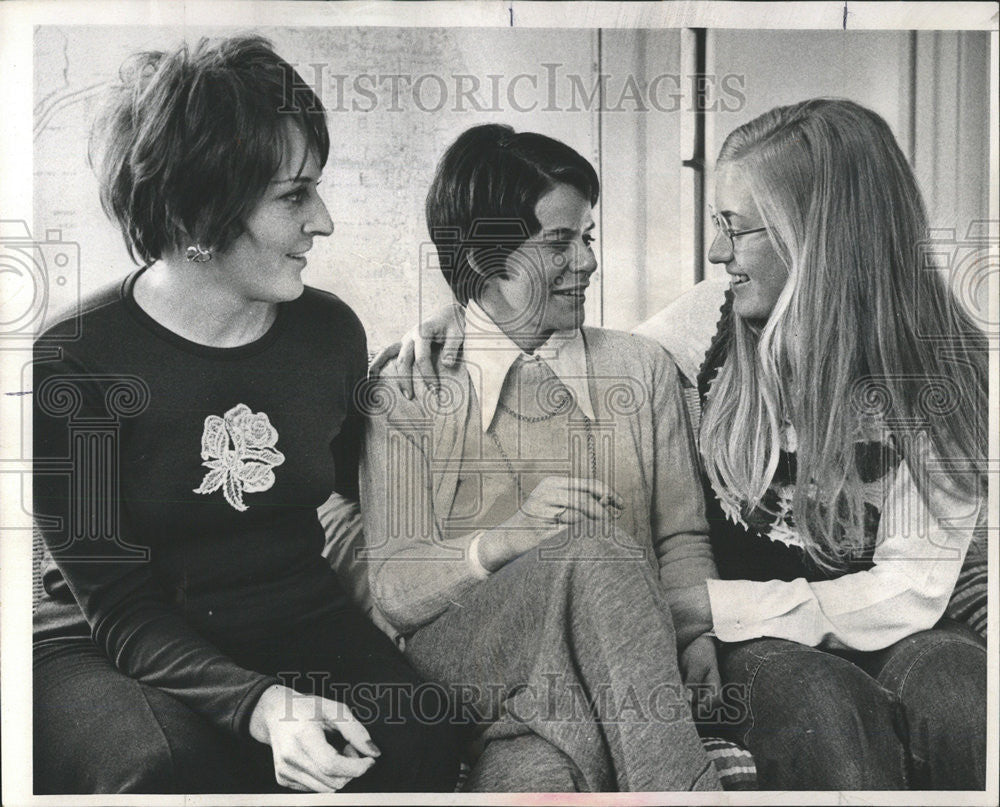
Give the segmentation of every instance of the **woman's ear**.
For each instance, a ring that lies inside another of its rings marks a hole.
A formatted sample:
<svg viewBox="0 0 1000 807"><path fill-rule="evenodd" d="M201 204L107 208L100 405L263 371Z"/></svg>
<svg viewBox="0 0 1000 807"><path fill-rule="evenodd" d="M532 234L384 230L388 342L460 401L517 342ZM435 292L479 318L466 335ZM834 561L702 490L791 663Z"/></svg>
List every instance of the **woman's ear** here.
<svg viewBox="0 0 1000 807"><path fill-rule="evenodd" d="M178 221L174 226L172 252L189 262L198 263L206 263L213 260L218 252L216 245L211 241L204 237L199 238L195 233L204 232L205 228L200 221L192 227Z"/></svg>
<svg viewBox="0 0 1000 807"><path fill-rule="evenodd" d="M197 244L213 252L217 252L219 248L219 241L225 237L214 229L210 215L202 210L193 221L175 220L175 235L179 239L178 246L182 251L192 244Z"/></svg>

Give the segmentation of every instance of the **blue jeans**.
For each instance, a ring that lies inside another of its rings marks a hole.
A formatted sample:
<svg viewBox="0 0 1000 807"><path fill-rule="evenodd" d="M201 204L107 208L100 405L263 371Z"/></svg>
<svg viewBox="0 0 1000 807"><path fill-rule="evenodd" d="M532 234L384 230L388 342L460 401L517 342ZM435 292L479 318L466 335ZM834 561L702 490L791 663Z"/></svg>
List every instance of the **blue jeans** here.
<svg viewBox="0 0 1000 807"><path fill-rule="evenodd" d="M985 789L986 742L986 652L983 640L966 626L944 619L934 629L919 632L883 650L871 652L826 651L785 640L767 638L720 646L720 670L728 691L740 700L739 708L731 710L730 730L735 740L749 749L756 759L760 789L767 790Z"/></svg>

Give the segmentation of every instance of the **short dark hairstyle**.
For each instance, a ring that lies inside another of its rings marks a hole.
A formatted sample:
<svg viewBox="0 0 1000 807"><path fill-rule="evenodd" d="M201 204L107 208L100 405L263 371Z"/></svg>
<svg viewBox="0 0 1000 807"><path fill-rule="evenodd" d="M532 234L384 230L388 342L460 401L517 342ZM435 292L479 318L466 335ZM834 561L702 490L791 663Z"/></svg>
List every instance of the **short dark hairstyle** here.
<svg viewBox="0 0 1000 807"><path fill-rule="evenodd" d="M277 55L268 40L258 36L241 36L214 42L203 38L193 51L185 44L173 52L153 51L134 54L123 66L107 110L96 122L91 139L91 164L96 165L104 211L120 224L131 259L149 263L161 258L166 251L196 242L207 248L226 250L243 231L245 221L283 161L291 124L299 129L324 166L330 149L323 104L288 62Z"/></svg>
<svg viewBox="0 0 1000 807"><path fill-rule="evenodd" d="M544 135L530 132L516 133L509 125L487 124L468 129L448 148L438 167L426 200L425 210L429 234L436 247L442 271L457 300L463 304L476 299L484 278L502 271L506 257L541 228L534 211L539 199L558 184L564 183L576 188L593 206L599 198L600 186L596 171L586 159L566 144Z"/></svg>

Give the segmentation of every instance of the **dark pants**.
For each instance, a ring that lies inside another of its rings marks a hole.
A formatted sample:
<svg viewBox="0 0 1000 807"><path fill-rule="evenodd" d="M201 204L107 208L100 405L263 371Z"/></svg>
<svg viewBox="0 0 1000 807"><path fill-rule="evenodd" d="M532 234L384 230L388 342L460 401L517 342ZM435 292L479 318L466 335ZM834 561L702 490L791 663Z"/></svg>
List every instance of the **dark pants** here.
<svg viewBox="0 0 1000 807"><path fill-rule="evenodd" d="M981 638L965 626L944 619L935 629L919 632L883 650L872 652L829 652L784 640L768 638L720 646L720 668L731 697L740 701L741 708L733 710L733 739L749 749L756 760L760 790L769 790L984 789L985 783L986 727L986 650Z"/></svg>
<svg viewBox="0 0 1000 807"><path fill-rule="evenodd" d="M289 792L276 785L270 747L223 733L170 695L120 674L89 639L46 643L34 649L34 776L35 794L132 792L143 793ZM323 695L347 703L383 753L370 772L348 784L343 791L452 791L457 777L458 743L456 729L438 698L420 698L427 689L390 640L357 612L347 611L291 626L283 636L265 639L251 647L225 648L239 665L278 677L300 692Z"/></svg>

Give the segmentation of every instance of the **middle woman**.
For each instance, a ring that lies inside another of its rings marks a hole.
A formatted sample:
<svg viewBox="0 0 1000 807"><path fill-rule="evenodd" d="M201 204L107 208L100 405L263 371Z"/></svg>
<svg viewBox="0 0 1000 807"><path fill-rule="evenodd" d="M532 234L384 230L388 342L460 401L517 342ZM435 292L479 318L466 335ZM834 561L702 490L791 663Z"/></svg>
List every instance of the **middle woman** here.
<svg viewBox="0 0 1000 807"><path fill-rule="evenodd" d="M585 290L597 266L591 243L600 180L587 160L560 141L494 124L467 130L446 152L426 200L427 223L443 273L458 301L469 306L463 354L452 367L439 366L440 390L405 400L386 379L366 390L369 429L362 471L362 499L372 593L379 610L405 640L405 652L420 673L450 688L460 707L478 723L481 754L466 786L477 791L652 791L719 789L719 780L693 725L681 673L690 685L718 681L709 625L676 624L671 617L670 592L715 577L692 443L675 368L660 347L635 336L583 326Z"/></svg>

